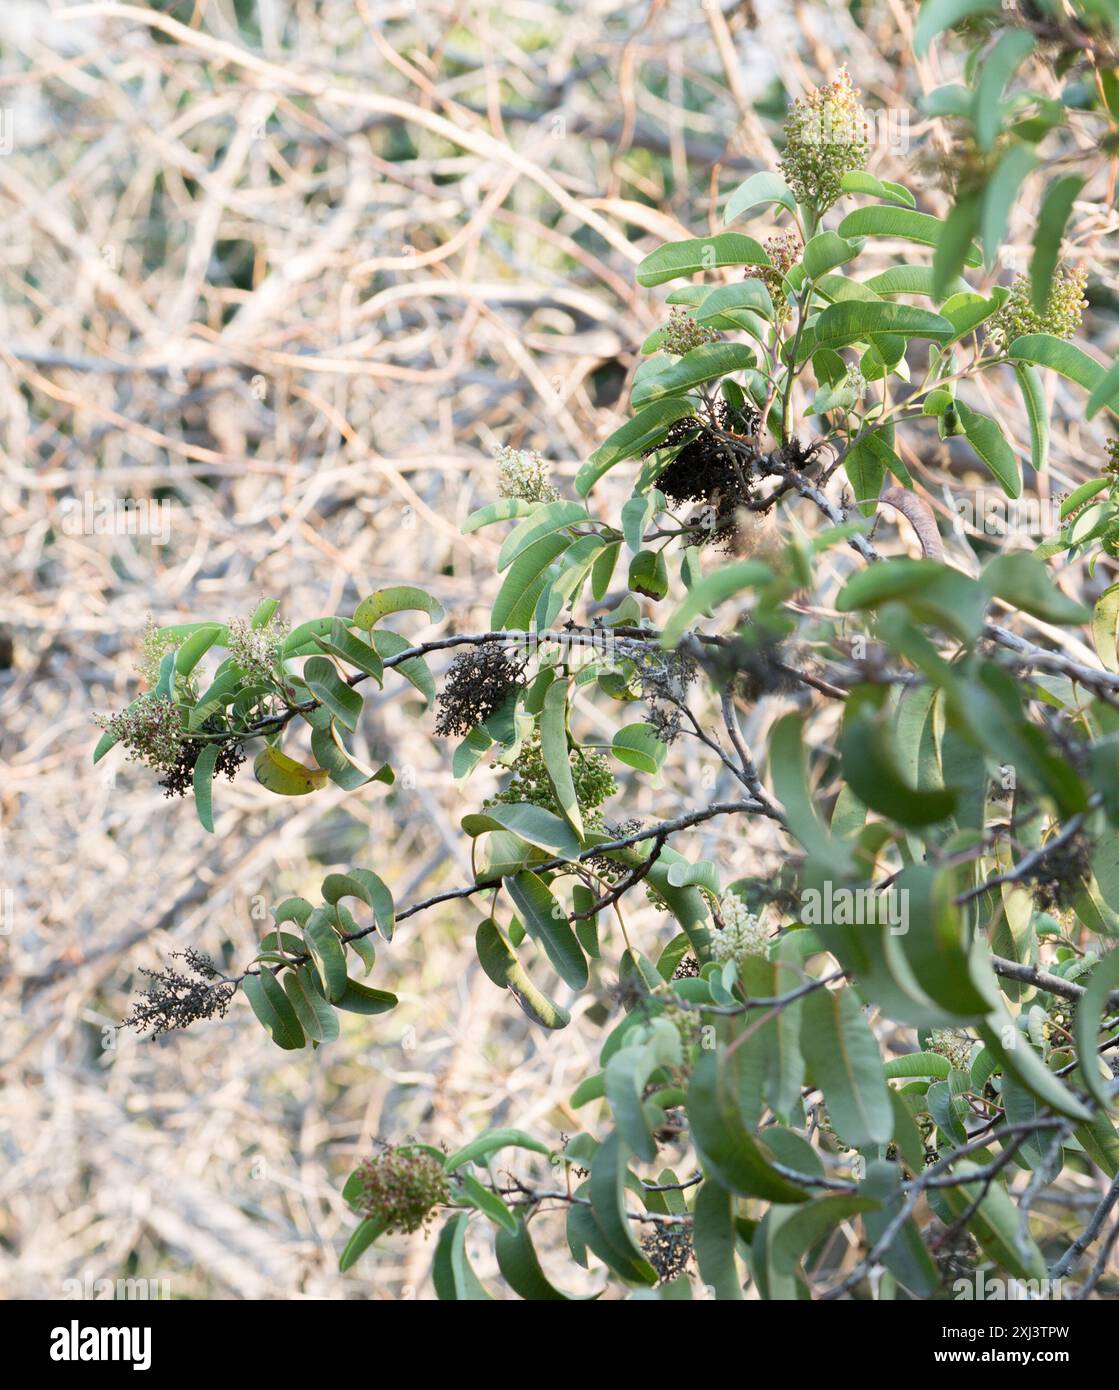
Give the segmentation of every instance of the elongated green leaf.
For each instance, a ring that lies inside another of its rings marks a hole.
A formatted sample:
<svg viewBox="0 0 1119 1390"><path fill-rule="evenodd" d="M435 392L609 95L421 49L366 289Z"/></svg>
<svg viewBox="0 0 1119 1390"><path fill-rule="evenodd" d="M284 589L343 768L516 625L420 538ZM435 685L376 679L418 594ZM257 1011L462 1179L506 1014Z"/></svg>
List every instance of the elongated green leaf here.
<svg viewBox="0 0 1119 1390"><path fill-rule="evenodd" d="M500 1231L495 1240L495 1253L502 1276L513 1291L526 1301L583 1301L560 1291L548 1280L541 1267L526 1223L519 1219L513 1232ZM599 1295L590 1295L591 1300Z"/></svg>
<svg viewBox="0 0 1119 1390"><path fill-rule="evenodd" d="M387 1222L384 1218L365 1218L351 1235L339 1259L339 1271L344 1273L352 1267L360 1257L384 1232Z"/></svg>
<svg viewBox="0 0 1119 1390"><path fill-rule="evenodd" d="M1109 992L1119 986L1119 951L1113 950L1094 966L1089 976L1085 993L1080 999L1075 1016L1075 1034L1080 1062L1079 1073L1094 1099L1106 1112L1114 1104L1109 1083L1113 1078L1104 1079L1097 1060L1097 1051L1102 1015L1107 1006Z"/></svg>
<svg viewBox="0 0 1119 1390"><path fill-rule="evenodd" d="M875 335L894 334L907 338L920 337L946 341L954 336L954 327L950 320L929 310L885 300L861 300L849 299L831 305L821 313L802 338L796 361L802 362L823 349L838 349L856 342L869 342Z"/></svg>
<svg viewBox="0 0 1119 1390"><path fill-rule="evenodd" d="M709 1175L700 1186L695 1201L693 1235L700 1276L704 1284L714 1289L716 1298L725 1301L738 1301L743 1299L742 1282L735 1258L736 1233L733 1195Z"/></svg>
<svg viewBox="0 0 1119 1390"><path fill-rule="evenodd" d="M355 611L353 621L360 628L371 629L384 617L392 613L411 610L426 613L434 622L443 617L443 609L436 599L418 587L405 585L381 588L363 600Z"/></svg>
<svg viewBox="0 0 1119 1390"><path fill-rule="evenodd" d="M1059 259L1061 242L1076 198L1084 184L1084 176L1077 174L1065 174L1052 181L1046 189L1038 217L1029 274L1033 309L1039 314L1045 314L1050 299L1053 275Z"/></svg>
<svg viewBox="0 0 1119 1390"><path fill-rule="evenodd" d="M639 285L650 287L675 279L727 265L770 265L769 257L761 245L753 239L740 233L729 232L710 237L666 243L644 258L637 267L636 278Z"/></svg>
<svg viewBox="0 0 1119 1390"><path fill-rule="evenodd" d="M339 1036L340 1028L337 1018L330 1004L317 987L308 967L302 966L295 970L289 970L284 974L283 987L308 1039L319 1042L333 1041Z"/></svg>
<svg viewBox="0 0 1119 1390"><path fill-rule="evenodd" d="M271 1036L274 1042L284 1050L299 1050L305 1045L306 1039L297 1017L283 989L268 968L262 966L259 975L247 975L242 986L246 997L255 1015Z"/></svg>
<svg viewBox="0 0 1119 1390"><path fill-rule="evenodd" d="M228 636L227 628L219 624L212 624L199 629L188 637L179 648L175 656L175 671L182 676L188 676L208 650L217 642Z"/></svg>
<svg viewBox="0 0 1119 1390"><path fill-rule="evenodd" d="M917 57L923 57L927 52L932 40L939 34L966 19L979 15L999 14L1001 10L1001 0L923 0L914 34L913 45Z"/></svg>
<svg viewBox="0 0 1119 1390"><path fill-rule="evenodd" d="M856 995L849 987L833 991L819 988L807 997L803 1005L801 1043L811 1078L824 1094L830 1119L837 1133L852 1146L886 1143L892 1137L893 1112L883 1074L878 1046L863 1015Z"/></svg>
<svg viewBox="0 0 1119 1390"><path fill-rule="evenodd" d="M376 651L387 667L391 666L417 689L429 706L435 701L435 683L425 659L417 656L400 659L402 653L411 649L413 644L399 634L387 629L376 629L371 634L371 639Z"/></svg>
<svg viewBox="0 0 1119 1390"><path fill-rule="evenodd" d="M531 622L550 566L571 544L571 537L561 533L550 533L535 542L522 552L512 564L494 602L491 618L493 628L526 629Z"/></svg>
<svg viewBox="0 0 1119 1390"><path fill-rule="evenodd" d="M505 570L518 556L543 537L577 523L589 521L586 506L565 499L546 504L537 509L510 533L503 543L498 555L497 568L499 572Z"/></svg>
<svg viewBox="0 0 1119 1390"><path fill-rule="evenodd" d="M553 967L564 981L574 989L581 989L586 986L589 977L586 959L562 908L544 881L529 871L523 870L502 883L514 904L530 936L541 945Z"/></svg>
<svg viewBox="0 0 1119 1390"><path fill-rule="evenodd" d="M484 812L468 815L461 822L463 830L472 838L488 831L508 830L533 845L568 858L576 858L580 850L580 843L569 826L559 817L544 808L527 803L493 805Z"/></svg>
<svg viewBox="0 0 1119 1390"><path fill-rule="evenodd" d="M575 834L582 838L584 830L571 768L567 728L569 686L567 681L556 681L547 689L539 723L541 749L547 774L558 803L565 818Z"/></svg>
<svg viewBox="0 0 1119 1390"><path fill-rule="evenodd" d="M476 948L480 964L488 977L501 988L507 988L527 1016L544 1027L553 1030L566 1027L570 1020L570 1013L537 988L519 962L514 948L494 919L488 918L479 924L476 934Z"/></svg>
<svg viewBox="0 0 1119 1390"><path fill-rule="evenodd" d="M1094 391L1104 379L1105 369L1101 364L1074 344L1050 334L1041 333L1021 336L1009 345L1008 354L1011 360L1031 363L1054 370L1090 392Z"/></svg>
<svg viewBox="0 0 1119 1390"><path fill-rule="evenodd" d="M500 521L530 516L539 504L525 501L518 498L502 498L471 513L461 528L463 534L468 534Z"/></svg>
<svg viewBox="0 0 1119 1390"><path fill-rule="evenodd" d="M389 1011L395 1007L399 1001L396 995L390 992L371 988L351 978L347 980L344 992L334 1001L337 1006L347 1011L366 1016L373 1016Z"/></svg>
<svg viewBox="0 0 1119 1390"><path fill-rule="evenodd" d="M770 1245L769 1253L773 1268L780 1275L793 1275L801 1260L811 1247L830 1232L842 1221L853 1215L878 1210L881 1204L870 1196L822 1196L802 1205L792 1212L775 1233Z"/></svg>
<svg viewBox="0 0 1119 1390"><path fill-rule="evenodd" d="M744 344L727 342L714 342L695 347L665 369L635 385L631 400L634 410L640 410L665 398L684 395L693 388L733 372L754 367L757 359L753 350Z"/></svg>
<svg viewBox="0 0 1119 1390"><path fill-rule="evenodd" d="M677 397L657 401L641 410L611 435L578 470L575 481L576 492L585 497L598 480L618 462L635 457L662 440L672 424L695 413L695 406L692 401Z"/></svg>
<svg viewBox="0 0 1119 1390"><path fill-rule="evenodd" d="M635 1283L651 1285L656 1284L657 1274L644 1256L631 1231L625 1199L628 1172L626 1148L619 1133L613 1130L596 1150L592 1160L590 1184L591 1211L598 1229L616 1257L610 1264L625 1278Z"/></svg>
<svg viewBox="0 0 1119 1390"><path fill-rule="evenodd" d="M309 952L317 968L325 990L332 1001L338 1002L346 991L347 983L347 973L345 951L330 920L330 915L322 908L312 913L303 928L303 936Z"/></svg>
<svg viewBox="0 0 1119 1390"><path fill-rule="evenodd" d="M724 223L729 224L753 208L777 203L795 213L796 207L795 198L785 182L779 175L768 171L762 171L751 176L734 190L728 198L724 210Z"/></svg>
<svg viewBox="0 0 1119 1390"><path fill-rule="evenodd" d="M986 1254L1015 1277L1023 1279L1044 1279L1047 1273L1045 1262L1027 1226L1021 1222L1017 1208L997 1179L986 1187L979 1181L944 1190L944 1199L955 1217L962 1217L974 1202L979 1201L978 1209L968 1223L968 1228ZM952 1171L958 1176L978 1171L979 1165L969 1160L960 1160Z"/></svg>
<svg viewBox="0 0 1119 1390"><path fill-rule="evenodd" d="M210 834L214 831L212 807L213 784L216 763L221 750L221 744L212 743L204 746L198 755L193 771L193 787L195 804L200 823Z"/></svg>
<svg viewBox="0 0 1119 1390"><path fill-rule="evenodd" d="M357 728L364 702L362 696L342 679L334 665L328 658L315 656L307 659L303 667L302 677L309 690L342 726L352 731Z"/></svg>
<svg viewBox="0 0 1119 1390"><path fill-rule="evenodd" d="M941 219L906 208L874 206L857 209L845 217L838 229L839 235L846 238L869 236L882 236L910 241L933 247L937 246L944 225ZM965 263L970 266L980 266L982 258L976 247L968 251Z"/></svg>

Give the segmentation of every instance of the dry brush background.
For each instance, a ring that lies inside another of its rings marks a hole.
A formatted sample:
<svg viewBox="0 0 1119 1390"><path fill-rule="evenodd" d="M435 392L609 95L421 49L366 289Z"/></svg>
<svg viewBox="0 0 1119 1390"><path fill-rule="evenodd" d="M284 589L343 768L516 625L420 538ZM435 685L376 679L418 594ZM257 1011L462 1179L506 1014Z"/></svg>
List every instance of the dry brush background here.
<svg viewBox="0 0 1119 1390"><path fill-rule="evenodd" d="M394 682L368 703L363 736L398 772L395 789L282 802L244 776L218 788L216 836L119 754L92 768L93 712L122 707L136 691L132 667L145 621L245 615L268 593L292 622L351 607L378 585L415 579L442 601L452 630L483 631L494 581L492 533L461 537L461 520L494 495L496 446L538 447L562 483L619 419L638 344L661 319L659 293L634 290L633 265L660 240L717 225L717 198L756 168L773 167L784 100L848 62L869 104L904 116L913 148L942 149L915 109L918 96L958 70L953 55L907 58L908 0L862 7L860 27L837 5L660 0L616 10L602 0L399 0L191 0L142 6L7 0L0 9L0 217L0 512L5 560L0 615L13 657L0 674L4 935L0 937L0 1297L61 1297L66 1279L169 1278L174 1297L429 1297L430 1243L396 1237L343 1278L335 1260L352 1222L338 1195L342 1178L378 1137L456 1143L490 1124L516 1123L551 1138L581 1126L564 1099L593 1062L610 979L582 1001L566 1034L542 1038L474 963L475 910L461 905L410 920L378 961L376 984L400 991L402 1007L380 1020L350 1018L342 1040L318 1054L279 1054L239 1000L225 1020L149 1043L117 1031L141 966L157 968L188 943L235 963L252 954L262 908L293 892L311 893L332 864L366 863L391 883L400 905L470 878L458 818L488 791L487 773L461 791L409 687ZM169 538L72 532L66 500L168 502ZM681 745L678 771L627 814L659 814L702 785L698 760ZM780 862L777 845L750 854L714 829L701 842L746 874ZM1091 442L1075 434L1056 462L1057 486L1080 476ZM1079 249L1104 284L1112 280L1102 219ZM871 171L898 178L902 150L877 148ZM994 405L1020 441L1026 426L1011 399ZM945 198L930 175L921 205L942 212Z"/></svg>

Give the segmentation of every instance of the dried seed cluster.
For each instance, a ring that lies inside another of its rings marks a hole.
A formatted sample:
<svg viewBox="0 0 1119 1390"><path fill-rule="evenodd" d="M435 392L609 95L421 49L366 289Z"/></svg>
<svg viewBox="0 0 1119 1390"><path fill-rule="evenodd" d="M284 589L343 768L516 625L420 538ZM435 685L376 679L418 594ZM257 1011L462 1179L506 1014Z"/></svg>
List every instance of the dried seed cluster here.
<svg viewBox="0 0 1119 1390"><path fill-rule="evenodd" d="M502 497L517 499L530 503L558 501L559 494L549 481L550 466L537 451L519 450L506 446L497 451L497 459L499 470L499 492Z"/></svg>
<svg viewBox="0 0 1119 1390"><path fill-rule="evenodd" d="M224 1016L236 990L235 985L222 979L210 958L192 948L172 954L186 962L186 973L170 968L157 972L141 968L141 972L150 982L140 995L122 1024L142 1033L150 1029L154 1038L174 1029L183 1029L197 1021Z"/></svg>
<svg viewBox="0 0 1119 1390"><path fill-rule="evenodd" d="M661 1283L668 1283L685 1272L693 1254L693 1243L690 1229L686 1225L658 1223L654 1230L643 1236L640 1242L643 1252L657 1274Z"/></svg>
<svg viewBox="0 0 1119 1390"><path fill-rule="evenodd" d="M431 1155L402 1148L390 1148L375 1157L365 1160L356 1170L361 1189L356 1204L364 1216L384 1223L385 1232L413 1233L426 1225L432 1217L434 1208L450 1201L449 1182L441 1164Z"/></svg>
<svg viewBox="0 0 1119 1390"><path fill-rule="evenodd" d="M794 101L785 123L786 147L779 165L798 202L822 214L840 197L842 176L849 172L865 169L869 156L868 123L865 111L857 100L860 90L853 85L847 70L843 67L831 83L811 90L807 95Z"/></svg>
<svg viewBox="0 0 1119 1390"><path fill-rule="evenodd" d="M718 407L715 430L686 419L677 422L671 427L658 450L683 443L677 454L656 479L656 486L674 505L699 504L703 510L691 521L703 528L691 537L699 544L719 543L727 545L737 532L735 514L741 508L747 506L754 496L750 465L753 449L745 450L725 435L753 439L759 424L759 416L750 406L736 411L724 402Z"/></svg>
<svg viewBox="0 0 1119 1390"><path fill-rule="evenodd" d="M1062 338L1071 337L1080 327L1084 310L1089 305L1083 294L1088 274L1080 269L1063 268L1053 278L1048 301L1044 313L1038 314L1032 303L1032 289L1029 276L1018 276L1010 287L1010 297L988 323L988 337L1001 351L1025 334L1047 333Z"/></svg>
<svg viewBox="0 0 1119 1390"><path fill-rule="evenodd" d="M437 701L436 733L442 736L463 736L497 710L517 683L521 668L513 663L501 642L493 641L481 644L459 653L452 662Z"/></svg>
<svg viewBox="0 0 1119 1390"><path fill-rule="evenodd" d="M164 787L166 797L185 796L193 789L194 770L199 756L206 744L200 739L184 738L179 745L178 758L175 765L159 784ZM230 740L221 745L215 764L213 774L214 778L224 773L229 781L233 781L239 768L245 763L247 757L242 743ZM207 721L207 725L203 726L206 732L218 732L212 721Z"/></svg>

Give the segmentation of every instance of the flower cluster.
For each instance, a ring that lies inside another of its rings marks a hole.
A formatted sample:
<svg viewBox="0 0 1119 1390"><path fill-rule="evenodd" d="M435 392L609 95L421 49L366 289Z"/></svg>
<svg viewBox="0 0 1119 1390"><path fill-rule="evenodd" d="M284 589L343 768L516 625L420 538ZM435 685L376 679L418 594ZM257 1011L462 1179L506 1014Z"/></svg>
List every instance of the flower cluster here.
<svg viewBox="0 0 1119 1390"><path fill-rule="evenodd" d="M725 924L722 930L713 934L711 944L712 956L719 961L733 960L740 966L748 957L764 957L767 951L768 931L758 916L750 911L742 899L732 892L726 892L720 900L720 912Z"/></svg>
<svg viewBox="0 0 1119 1390"><path fill-rule="evenodd" d="M149 983L122 1024L142 1033L151 1028L153 1038L174 1029L182 1029L197 1021L224 1016L236 990L236 985L222 979L209 957L191 948L173 955L185 961L188 974L171 968L157 972L141 968L140 973L148 977Z"/></svg>
<svg viewBox="0 0 1119 1390"><path fill-rule="evenodd" d="M859 89L854 86L845 67L831 83L812 90L805 96L794 101L785 122L786 148L779 166L799 203L815 210L818 216L830 208L840 195L842 175L866 168L869 155L867 115L858 101Z"/></svg>
<svg viewBox="0 0 1119 1390"><path fill-rule="evenodd" d="M176 640L174 636L158 627L153 618L149 614L142 642L142 655L136 667L137 672L145 684L151 689L158 683L162 660L167 651L175 646Z"/></svg>
<svg viewBox="0 0 1119 1390"><path fill-rule="evenodd" d="M1114 480L1119 481L1119 438L1111 438L1106 442L1107 461L1104 467L1104 472Z"/></svg>
<svg viewBox="0 0 1119 1390"><path fill-rule="evenodd" d="M671 312L661 344L664 351L673 355L682 356L694 348L719 340L718 332L704 325L699 324L687 310L676 306Z"/></svg>
<svg viewBox="0 0 1119 1390"><path fill-rule="evenodd" d="M548 775L538 735L534 733L522 746L510 766L513 776L505 788L486 801L485 805L530 803L544 808L557 815L563 815ZM572 749L569 754L572 777L579 808L589 828L599 828L601 821L599 807L617 792L617 784L610 770L607 758L600 753L587 753L580 749Z"/></svg>
<svg viewBox="0 0 1119 1390"><path fill-rule="evenodd" d="M1018 276L1011 286L1009 298L988 323L988 336L995 347L1002 351L1020 337L1029 334L1044 333L1063 338L1070 338L1080 327L1084 309L1089 305L1083 294L1088 275L1083 270L1064 268L1054 275L1044 314L1039 314L1032 305L1032 288L1029 276Z"/></svg>
<svg viewBox="0 0 1119 1390"><path fill-rule="evenodd" d="M799 259L803 249L799 235L794 229L766 239L764 247L771 264L767 266L747 266L743 278L760 279L764 284L774 305L775 319L778 324L785 322L791 314L791 306L784 285L785 277Z"/></svg>
<svg viewBox="0 0 1119 1390"><path fill-rule="evenodd" d="M497 451L497 459L499 470L499 492L502 497L518 499L530 503L556 501L560 495L548 480L549 465L537 451L519 450L506 446Z"/></svg>
<svg viewBox="0 0 1119 1390"><path fill-rule="evenodd" d="M413 1233L426 1225L431 1218L435 1207L450 1201L450 1186L442 1166L432 1155L403 1148L389 1148L376 1157L365 1160L356 1171L361 1191L355 1203L365 1217L383 1223L385 1232Z"/></svg>
<svg viewBox="0 0 1119 1390"><path fill-rule="evenodd" d="M500 642L494 641L481 644L458 654L452 662L437 701L438 709L435 731L441 736L464 735L495 712L502 704L519 678L520 668L514 664Z"/></svg>
<svg viewBox="0 0 1119 1390"><path fill-rule="evenodd" d="M280 618L273 616L261 627L255 629L247 619L232 619L228 625L228 646L232 659L252 681L267 682L274 680L284 643L289 633L287 624Z"/></svg>
<svg viewBox="0 0 1119 1390"><path fill-rule="evenodd" d="M969 1070L973 1041L967 1034L948 1029L934 1029L927 1040L927 1050L947 1059L954 1069L965 1071Z"/></svg>
<svg viewBox="0 0 1119 1390"><path fill-rule="evenodd" d="M182 719L180 711L170 699L149 693L143 695L127 709L110 716L95 716L95 723L126 748L128 761L137 760L157 770L171 772L178 763L182 733Z"/></svg>

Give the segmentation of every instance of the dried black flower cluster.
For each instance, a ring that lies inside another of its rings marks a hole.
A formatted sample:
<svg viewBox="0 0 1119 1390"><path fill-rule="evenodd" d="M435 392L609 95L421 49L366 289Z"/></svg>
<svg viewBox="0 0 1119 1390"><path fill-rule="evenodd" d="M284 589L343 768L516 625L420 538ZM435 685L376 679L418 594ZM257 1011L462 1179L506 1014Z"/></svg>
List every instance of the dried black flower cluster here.
<svg viewBox="0 0 1119 1390"><path fill-rule="evenodd" d="M652 649L637 658L637 675L640 682L641 696L648 706L648 723L664 743L671 743L678 736L681 726L681 706L685 703L688 691L697 676L696 666L690 657L678 651Z"/></svg>
<svg viewBox="0 0 1119 1390"><path fill-rule="evenodd" d="M199 756L206 744L204 740L187 738L180 742L176 764L158 784L165 788L165 797L185 796L192 790L194 770ZM221 746L214 768L214 777L224 773L229 781L233 781L238 770L245 762L247 757L242 743L230 740ZM209 721L204 727L206 732L218 732L218 728Z"/></svg>
<svg viewBox="0 0 1119 1390"><path fill-rule="evenodd" d="M630 872L625 866L610 859L605 855L594 855L588 857L585 863L603 881L612 884L619 882ZM623 839L635 834L643 828L643 822L639 819L631 818L620 822L604 821L602 829L612 840Z"/></svg>
<svg viewBox="0 0 1119 1390"><path fill-rule="evenodd" d="M1093 845L1087 836L1077 834L1061 844L1053 845L1024 877L1030 883L1035 904L1044 911L1059 911L1071 906L1083 889L1091 871Z"/></svg>
<svg viewBox="0 0 1119 1390"><path fill-rule="evenodd" d="M713 649L708 665L713 680L720 686L730 686L745 702L754 703L768 694L792 692L798 683L785 664L782 644L771 633L755 630L741 635L724 645Z"/></svg>
<svg viewBox="0 0 1119 1390"><path fill-rule="evenodd" d="M727 434L753 439L761 422L758 413L749 405L737 411L724 401L716 410L717 430L696 425L694 420L684 419L674 424L658 448L670 447L686 441L676 456L656 479L656 486L674 505L698 504L700 510L690 524L700 524L704 529L695 535L699 543L729 545L736 533L735 514L738 509L747 506L754 497L749 458L727 438Z"/></svg>
<svg viewBox="0 0 1119 1390"><path fill-rule="evenodd" d="M693 1243L690 1229L683 1225L658 1224L655 1230L642 1237L640 1243L646 1257L656 1272L661 1283L668 1283L685 1272L693 1254Z"/></svg>
<svg viewBox="0 0 1119 1390"><path fill-rule="evenodd" d="M676 967L671 977L673 981L697 977L700 973L700 966L695 956L689 953L682 958Z"/></svg>
<svg viewBox="0 0 1119 1390"><path fill-rule="evenodd" d="M519 679L521 668L510 659L506 650L498 641L484 643L458 654L450 666L443 688L438 697L438 714L434 730L441 736L463 736L497 710Z"/></svg>
<svg viewBox="0 0 1119 1390"><path fill-rule="evenodd" d="M185 961L187 973L168 968L159 972L141 968L140 973L148 977L150 982L142 992L122 1024L142 1033L151 1028L153 1038L175 1029L186 1028L196 1021L224 1016L237 988L222 978L210 958L192 948L172 954Z"/></svg>

